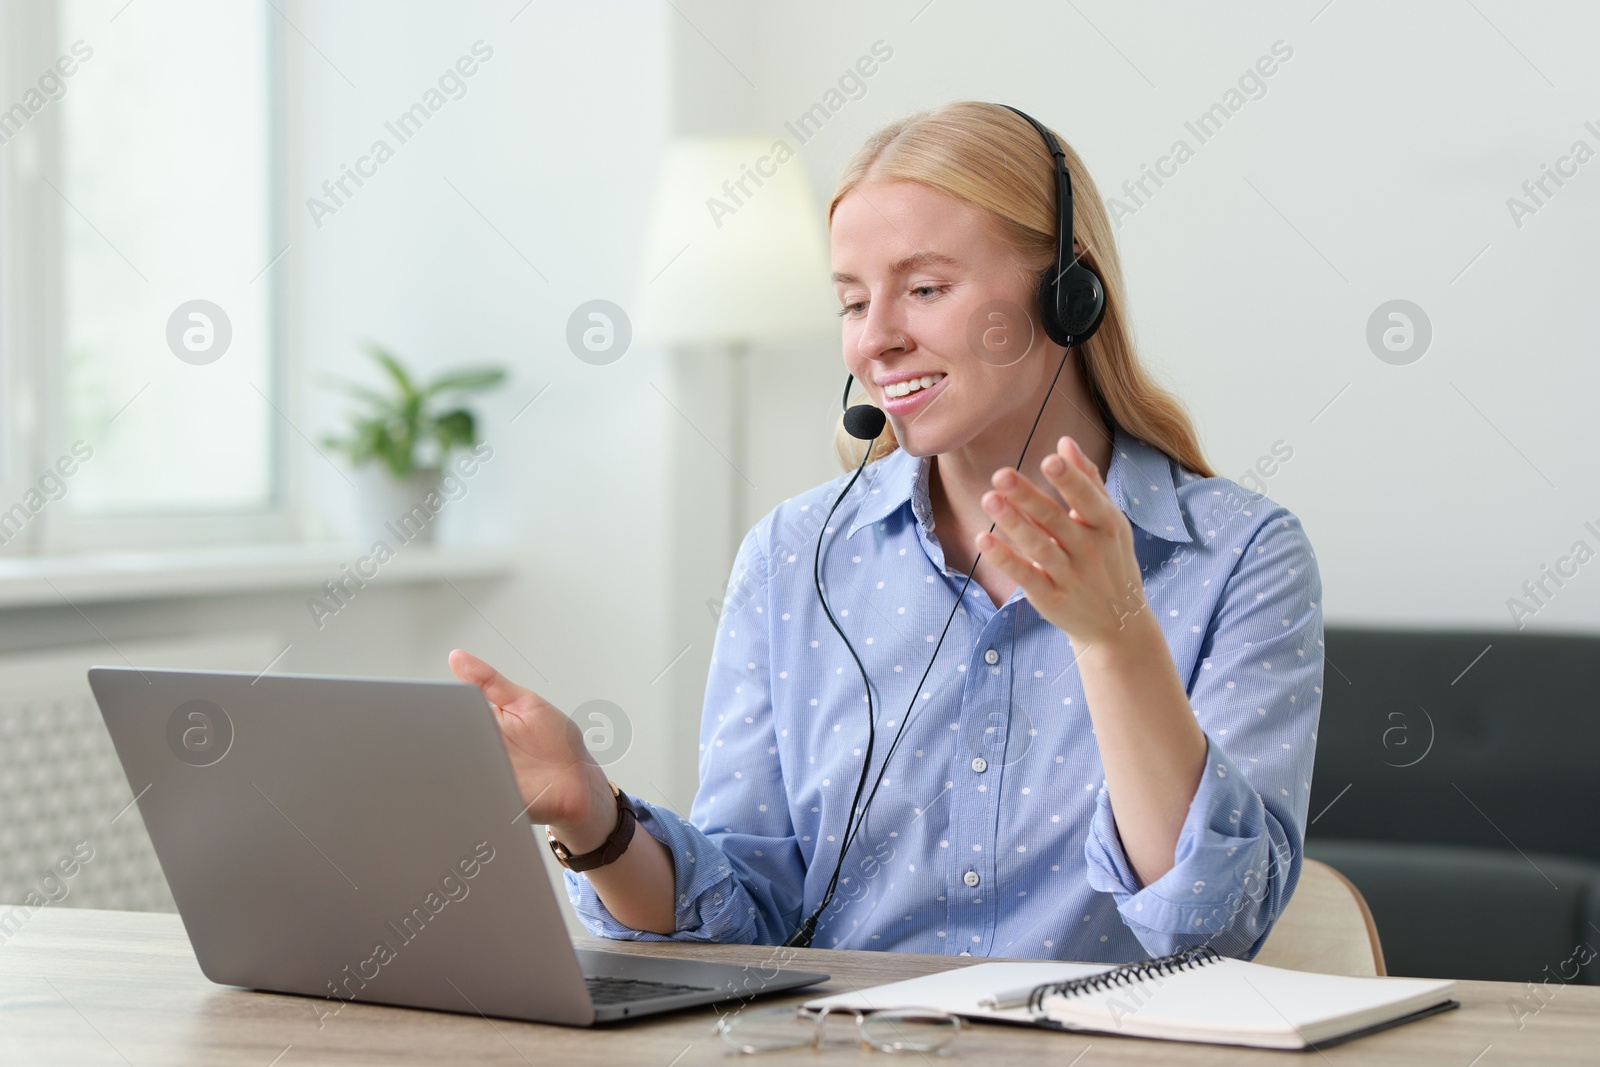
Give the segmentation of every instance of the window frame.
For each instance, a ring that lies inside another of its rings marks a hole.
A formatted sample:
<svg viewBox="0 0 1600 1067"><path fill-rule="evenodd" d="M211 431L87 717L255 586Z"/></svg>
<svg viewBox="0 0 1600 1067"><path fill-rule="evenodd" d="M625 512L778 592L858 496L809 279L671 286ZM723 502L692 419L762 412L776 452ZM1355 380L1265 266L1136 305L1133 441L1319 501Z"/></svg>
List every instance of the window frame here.
<svg viewBox="0 0 1600 1067"><path fill-rule="evenodd" d="M42 177L58 170L62 155L61 114L39 112L22 133L0 148L0 495L0 513L21 501L43 473L70 449L62 340L65 330L63 234L70 212ZM270 467L267 503L262 508L199 510L146 509L103 515L74 514L58 500L45 505L17 537L0 546L0 558L298 541L305 526L296 469L290 449L297 406L288 352L289 255L284 255L256 283L267 285L267 389L275 410L268 422ZM0 108L18 99L81 33L70 34L56 5L5 5L0 11ZM266 70L267 243L274 251L288 245L286 75L283 27L266 0L255 0L261 7ZM115 47L102 37L93 47Z"/></svg>

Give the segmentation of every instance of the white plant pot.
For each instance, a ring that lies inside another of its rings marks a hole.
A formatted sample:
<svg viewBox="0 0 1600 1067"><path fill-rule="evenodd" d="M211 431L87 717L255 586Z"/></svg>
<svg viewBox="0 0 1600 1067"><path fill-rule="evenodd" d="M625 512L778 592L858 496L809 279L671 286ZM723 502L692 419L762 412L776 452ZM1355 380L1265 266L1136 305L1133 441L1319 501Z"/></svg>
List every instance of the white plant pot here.
<svg viewBox="0 0 1600 1067"><path fill-rule="evenodd" d="M407 480L397 480L384 468L376 464L369 464L357 471L358 507L361 534L367 539L386 542L392 550L411 543L433 544L439 517L437 510L444 500L439 492L440 472L438 468L417 468Z"/></svg>

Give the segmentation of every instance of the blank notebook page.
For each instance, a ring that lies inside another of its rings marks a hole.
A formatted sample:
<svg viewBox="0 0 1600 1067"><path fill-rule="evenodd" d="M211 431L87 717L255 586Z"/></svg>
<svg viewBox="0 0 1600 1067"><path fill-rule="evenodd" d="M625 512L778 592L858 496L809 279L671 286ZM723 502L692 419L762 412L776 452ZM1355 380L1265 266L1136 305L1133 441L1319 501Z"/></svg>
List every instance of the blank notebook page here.
<svg viewBox="0 0 1600 1067"><path fill-rule="evenodd" d="M1442 980L1334 976L1288 970L1226 958L1174 973L1150 976L1107 990L1045 996L1042 1007L1051 1019L1069 1028L1186 1040L1298 1048L1401 1017L1445 1001L1455 982Z"/></svg>
<svg viewBox="0 0 1600 1067"><path fill-rule="evenodd" d="M1022 1007L1005 1013L983 1010L980 1002L985 996L1003 991L1027 990L1042 984L1067 981L1110 970L1111 966L1057 962L1016 962L1006 961L972 965L860 990L813 999L804 1004L807 1009L834 1008L873 1010L912 1008L928 1008L977 1017L992 1017L1021 1022L1030 1021L1036 1017Z"/></svg>

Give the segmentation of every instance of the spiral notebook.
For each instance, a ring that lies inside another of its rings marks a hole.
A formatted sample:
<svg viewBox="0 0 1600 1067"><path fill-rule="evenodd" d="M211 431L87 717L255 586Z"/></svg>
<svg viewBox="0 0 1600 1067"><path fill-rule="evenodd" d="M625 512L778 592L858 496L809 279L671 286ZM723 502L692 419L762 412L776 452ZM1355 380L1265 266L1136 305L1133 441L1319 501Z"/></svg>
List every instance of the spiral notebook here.
<svg viewBox="0 0 1600 1067"><path fill-rule="evenodd" d="M1222 957L1205 946L1142 962L1115 967L1045 962L997 962L967 967L807 1002L806 1008L896 1009L933 1008L976 1019L1136 1037L1285 1049L1319 1048L1460 1006L1449 995L1456 984L1450 980L1337 976L1283 969Z"/></svg>

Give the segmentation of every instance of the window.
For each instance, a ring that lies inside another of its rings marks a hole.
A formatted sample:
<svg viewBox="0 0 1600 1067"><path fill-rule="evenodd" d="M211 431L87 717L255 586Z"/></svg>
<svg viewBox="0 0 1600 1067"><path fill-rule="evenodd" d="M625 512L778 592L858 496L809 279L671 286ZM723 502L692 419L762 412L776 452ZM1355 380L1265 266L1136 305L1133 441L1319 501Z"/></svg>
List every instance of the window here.
<svg viewBox="0 0 1600 1067"><path fill-rule="evenodd" d="M0 143L3 152L4 342L5 497L0 497L0 551L65 551L115 545L161 545L282 537L289 528L281 460L285 426L277 315L284 245L276 202L280 156L276 111L278 17L266 2L197 0L131 5L65 0L57 5L17 5L7 10ZM22 499L29 517L21 536L8 536L23 516L3 511Z"/></svg>

